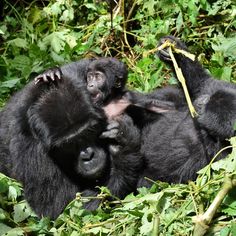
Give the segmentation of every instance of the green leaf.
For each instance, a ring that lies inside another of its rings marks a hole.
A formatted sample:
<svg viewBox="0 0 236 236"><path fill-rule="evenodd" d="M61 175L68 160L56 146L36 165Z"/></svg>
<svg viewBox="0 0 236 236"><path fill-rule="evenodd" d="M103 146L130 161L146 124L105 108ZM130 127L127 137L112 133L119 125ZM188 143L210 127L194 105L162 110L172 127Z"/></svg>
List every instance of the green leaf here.
<svg viewBox="0 0 236 236"><path fill-rule="evenodd" d="M33 24L37 23L35 22L40 22L40 21L42 18L42 12L38 7L34 7L29 9L30 10L29 21Z"/></svg>
<svg viewBox="0 0 236 236"><path fill-rule="evenodd" d="M212 48L217 52L222 52L225 57L232 57L234 60L236 57L236 36L235 36L231 38L226 38L222 36L219 36L215 38L215 42L213 43L212 44Z"/></svg>
<svg viewBox="0 0 236 236"><path fill-rule="evenodd" d="M14 39L7 42L11 45L13 45L20 48L24 48L24 49L28 48L28 43L25 39L19 38L15 38L17 39Z"/></svg>
<svg viewBox="0 0 236 236"><path fill-rule="evenodd" d="M60 14L61 14L62 10L61 3L58 1L54 3L51 7L51 13L56 16Z"/></svg>
<svg viewBox="0 0 236 236"><path fill-rule="evenodd" d="M18 223L19 222L21 222L27 218L31 215L31 209L30 211L29 207L26 202L21 202L14 206L14 214L13 212L14 221Z"/></svg>
<svg viewBox="0 0 236 236"><path fill-rule="evenodd" d="M178 32L179 32L183 24L183 18L182 11L180 11L176 20L176 27Z"/></svg>
<svg viewBox="0 0 236 236"><path fill-rule="evenodd" d="M20 228L14 228L6 232L4 236L24 236L25 235L23 230Z"/></svg>
<svg viewBox="0 0 236 236"><path fill-rule="evenodd" d="M0 181L0 193L6 193L8 190L8 183L7 178L1 178Z"/></svg>
<svg viewBox="0 0 236 236"><path fill-rule="evenodd" d="M61 21L68 22L74 19L74 11L71 7L70 9L66 9L65 12L64 10L60 18L58 19Z"/></svg>
<svg viewBox="0 0 236 236"><path fill-rule="evenodd" d="M231 233L233 235L231 236L236 235L236 223L234 222L232 222L231 227Z"/></svg>
<svg viewBox="0 0 236 236"><path fill-rule="evenodd" d="M16 199L18 195L17 190L15 187L11 186L9 186L8 198L13 200L17 200Z"/></svg>
<svg viewBox="0 0 236 236"><path fill-rule="evenodd" d="M12 228L2 223L0 223L0 235L3 235L10 231Z"/></svg>
<svg viewBox="0 0 236 236"><path fill-rule="evenodd" d="M17 55L19 56L15 56L15 57L11 62L11 67L17 69L21 71L25 70L25 68L31 68L31 62L30 58L24 55Z"/></svg>
<svg viewBox="0 0 236 236"><path fill-rule="evenodd" d="M236 203L235 198L236 200L236 195L235 188L231 190L226 197L223 202L222 211L223 212L230 216L236 216Z"/></svg>
<svg viewBox="0 0 236 236"><path fill-rule="evenodd" d="M220 65L223 66L224 62L224 57L222 52L220 51L215 52L212 56L211 59L211 60L216 62ZM218 70L222 68L217 68Z"/></svg>
<svg viewBox="0 0 236 236"><path fill-rule="evenodd" d="M2 209L0 207L0 220L2 223L5 218L6 220L6 212ZM1 229L1 225L0 228ZM0 231L1 231L2 230L0 230ZM1 235L1 234L0 233L0 235Z"/></svg>
<svg viewBox="0 0 236 236"><path fill-rule="evenodd" d="M20 80L21 79L10 79L12 80L8 80L1 83L0 86L2 88L14 88L16 85Z"/></svg>
<svg viewBox="0 0 236 236"><path fill-rule="evenodd" d="M96 235L100 235L107 234L111 231L110 230L100 226L98 227L96 227L86 230L86 234L90 233L91 234Z"/></svg>
<svg viewBox="0 0 236 236"><path fill-rule="evenodd" d="M84 4L85 7L89 9L95 10L96 12L97 9L95 5L96 4L89 3Z"/></svg>
<svg viewBox="0 0 236 236"><path fill-rule="evenodd" d="M235 131L236 129L236 123L235 121L233 128Z"/></svg>
<svg viewBox="0 0 236 236"><path fill-rule="evenodd" d="M155 10L155 7L154 7L157 2L154 0L148 0L150 1L145 1L143 5L143 9L147 9L148 13L148 14L153 15Z"/></svg>
<svg viewBox="0 0 236 236"><path fill-rule="evenodd" d="M222 80L229 81L229 83L231 79L232 69L231 67L225 67L227 66L223 67L223 71L221 77Z"/></svg>
<svg viewBox="0 0 236 236"><path fill-rule="evenodd" d="M221 169L221 170L225 170L228 173L234 173L232 172L236 171L236 137L232 137L230 140L232 146L234 146L231 154L226 158L225 158L213 163L211 166L212 169L218 171Z"/></svg>
<svg viewBox="0 0 236 236"><path fill-rule="evenodd" d="M68 30L64 30L66 31L54 32L45 37L41 43L39 45L40 48L44 49L46 47L44 46L49 46L57 53L58 53L64 49L67 38L67 36Z"/></svg>
<svg viewBox="0 0 236 236"><path fill-rule="evenodd" d="M227 226L228 227L224 227L220 232L220 236L229 236L230 232L230 228Z"/></svg>

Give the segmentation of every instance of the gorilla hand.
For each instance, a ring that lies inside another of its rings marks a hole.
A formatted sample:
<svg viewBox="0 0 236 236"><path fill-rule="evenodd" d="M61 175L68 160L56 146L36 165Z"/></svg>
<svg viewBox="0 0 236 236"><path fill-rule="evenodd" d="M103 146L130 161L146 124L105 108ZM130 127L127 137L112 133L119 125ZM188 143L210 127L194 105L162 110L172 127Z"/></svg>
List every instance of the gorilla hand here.
<svg viewBox="0 0 236 236"><path fill-rule="evenodd" d="M120 149L126 147L128 143L133 146L133 143L139 143L138 139L139 141L140 134L138 130L134 125L132 120L130 116L126 115L122 115L117 117L113 120L111 120L107 126L107 129L101 134L100 138L114 140L112 141L114 142L109 145L109 150L111 154L117 154L122 150Z"/></svg>
<svg viewBox="0 0 236 236"><path fill-rule="evenodd" d="M55 67L55 68L50 69L44 72L36 77L35 78L34 80L36 85L37 84L40 82L50 83L51 82L55 83L56 82L62 78L62 73L59 67Z"/></svg>

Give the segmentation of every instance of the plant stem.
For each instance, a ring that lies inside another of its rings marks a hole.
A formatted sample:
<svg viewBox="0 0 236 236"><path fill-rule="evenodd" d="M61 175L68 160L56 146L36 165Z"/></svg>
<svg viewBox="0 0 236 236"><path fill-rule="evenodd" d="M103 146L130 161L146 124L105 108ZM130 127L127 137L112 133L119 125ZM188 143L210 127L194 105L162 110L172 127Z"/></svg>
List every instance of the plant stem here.
<svg viewBox="0 0 236 236"><path fill-rule="evenodd" d="M227 176L226 176L221 189L218 193L213 201L207 210L203 215L199 215L194 218L194 222L196 223L194 229L193 236L202 236L206 233L213 218L218 208L230 190L235 186L236 186L236 179L231 179L231 177Z"/></svg>

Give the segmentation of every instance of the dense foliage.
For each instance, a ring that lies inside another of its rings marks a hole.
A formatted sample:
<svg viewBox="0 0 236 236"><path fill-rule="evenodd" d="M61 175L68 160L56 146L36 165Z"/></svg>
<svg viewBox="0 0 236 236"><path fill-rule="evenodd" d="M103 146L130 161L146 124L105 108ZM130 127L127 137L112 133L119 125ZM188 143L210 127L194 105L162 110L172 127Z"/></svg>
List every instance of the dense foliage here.
<svg viewBox="0 0 236 236"><path fill-rule="evenodd" d="M190 45L191 51L198 55L199 59L212 74L219 79L236 82L235 62L236 56L236 4L234 0L150 0L144 1L136 0L128 1L120 0L113 10L113 22L109 13L110 8L106 1L78 0L51 0L19 1L3 0L0 4L0 76L0 100L2 105L12 93L20 88L31 78L36 74L50 67L86 57L97 56L114 56L126 62L129 68L129 86L135 89L146 92L169 83L177 83L168 70L154 55L157 42L161 36L170 34L180 37ZM235 184L234 175L236 171L236 141L234 137L231 141L233 148L233 153L227 159L210 165L202 170L197 181L191 182L187 185L174 185L158 182L149 190L144 188L140 189L138 196L129 195L124 201L115 201L112 207L105 201L101 209L94 212L86 212L81 206L83 201L87 201L78 195L76 200L69 204L64 213L54 222L46 218L39 220L32 212L23 199L21 186L13 180L0 174L0 235L24 235L33 232L37 235L174 235L202 235L198 228L199 222L209 226L208 235L236 235L236 203L235 189L229 192L221 205L215 205L213 200L218 192L231 189ZM109 194L108 190L102 188L99 197L103 198ZM206 210L212 208L218 211L215 214ZM232 185L227 188L226 183Z"/></svg>

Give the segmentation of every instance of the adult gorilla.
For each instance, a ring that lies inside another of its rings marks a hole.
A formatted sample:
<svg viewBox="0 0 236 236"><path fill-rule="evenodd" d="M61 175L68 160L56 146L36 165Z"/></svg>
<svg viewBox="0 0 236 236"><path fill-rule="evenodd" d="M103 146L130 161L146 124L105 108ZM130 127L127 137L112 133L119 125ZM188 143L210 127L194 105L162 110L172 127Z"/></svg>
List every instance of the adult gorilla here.
<svg viewBox="0 0 236 236"><path fill-rule="evenodd" d="M113 58L94 60L82 60L46 72L36 78L36 86L33 81L12 97L0 115L0 171L22 182L25 196L30 205L39 216L49 216L55 219L68 202L72 200L77 192L82 192L86 195L96 195L96 186L107 186L115 196L122 197L134 190L142 160L139 153L139 132L128 117L118 120L119 129L124 135L125 139L117 133L116 138L112 143L106 139L112 135L109 124L101 106L122 93L127 76L127 72L124 64ZM96 200L87 204L87 209L93 209L98 206ZM98 138L102 133L103 139ZM129 142L129 146L125 145ZM40 82L45 81L49 83Z"/></svg>
<svg viewBox="0 0 236 236"><path fill-rule="evenodd" d="M144 176L151 179L177 183L195 179L197 175L197 171L207 165L217 152L228 143L226 139L236 134L233 128L236 121L236 85L222 81L213 79L203 68L197 60L193 61L181 54L175 54L178 65L182 70L189 92L199 116L193 119L190 115L182 89L171 87L160 89L146 95L134 93L132 95L131 103L136 103L139 107L130 106L127 111L133 118L136 124L142 128L141 143L141 152L145 159L145 167L140 180L137 186L150 186L151 183L145 180ZM179 49L187 50L186 46L180 41L172 36L161 38L161 44L167 40L174 42ZM164 49L159 52L159 57L165 62L172 66L172 62L169 55L168 50ZM219 158L223 157L228 153L224 152ZM141 107L146 107L146 112L143 108Z"/></svg>

